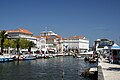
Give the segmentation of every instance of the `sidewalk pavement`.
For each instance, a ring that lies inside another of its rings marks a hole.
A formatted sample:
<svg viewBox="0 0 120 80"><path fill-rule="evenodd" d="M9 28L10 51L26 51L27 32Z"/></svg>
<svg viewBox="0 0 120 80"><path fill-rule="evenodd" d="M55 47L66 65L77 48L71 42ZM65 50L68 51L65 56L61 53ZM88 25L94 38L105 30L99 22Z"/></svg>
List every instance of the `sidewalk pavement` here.
<svg viewBox="0 0 120 80"><path fill-rule="evenodd" d="M104 80L103 72L102 71L102 67L100 66L98 66L98 80Z"/></svg>
<svg viewBox="0 0 120 80"><path fill-rule="evenodd" d="M103 60L99 60L100 62L98 65L102 67L103 77L104 75L104 80L120 80L120 65L118 64L111 64L106 62L104 58L101 59Z"/></svg>

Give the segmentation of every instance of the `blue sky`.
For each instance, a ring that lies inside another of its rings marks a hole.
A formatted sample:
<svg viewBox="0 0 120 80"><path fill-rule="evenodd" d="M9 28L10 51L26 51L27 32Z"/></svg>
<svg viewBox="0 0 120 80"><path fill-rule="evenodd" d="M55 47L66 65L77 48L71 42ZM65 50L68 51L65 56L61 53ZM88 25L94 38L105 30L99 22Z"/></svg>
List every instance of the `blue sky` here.
<svg viewBox="0 0 120 80"><path fill-rule="evenodd" d="M34 33L34 35L39 35L40 32L45 30L45 27L47 27L47 30L51 30L63 37L71 36L80 35L86 36L91 42L91 43L97 39L98 38L107 38L113 40L118 41L120 37L120 0L0 0L0 29L11 29L24 28Z"/></svg>

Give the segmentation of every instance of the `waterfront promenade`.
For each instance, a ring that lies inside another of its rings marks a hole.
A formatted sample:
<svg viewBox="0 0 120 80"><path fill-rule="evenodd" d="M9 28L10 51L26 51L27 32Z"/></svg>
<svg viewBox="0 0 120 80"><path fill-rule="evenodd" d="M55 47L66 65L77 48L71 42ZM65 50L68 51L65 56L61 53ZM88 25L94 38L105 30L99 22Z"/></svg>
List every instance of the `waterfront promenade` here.
<svg viewBox="0 0 120 80"><path fill-rule="evenodd" d="M106 62L104 58L101 59L103 60L98 60L101 62L99 64L102 68L102 70L104 78L103 80L120 80L120 65L118 64L111 64L107 62Z"/></svg>

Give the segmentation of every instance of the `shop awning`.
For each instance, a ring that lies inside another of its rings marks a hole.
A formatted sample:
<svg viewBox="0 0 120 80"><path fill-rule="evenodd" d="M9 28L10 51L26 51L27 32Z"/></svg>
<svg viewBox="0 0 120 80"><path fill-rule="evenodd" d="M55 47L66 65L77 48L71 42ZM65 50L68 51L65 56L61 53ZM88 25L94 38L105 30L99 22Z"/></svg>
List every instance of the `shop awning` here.
<svg viewBox="0 0 120 80"><path fill-rule="evenodd" d="M115 42L111 48L112 49L120 49L120 45L119 47Z"/></svg>

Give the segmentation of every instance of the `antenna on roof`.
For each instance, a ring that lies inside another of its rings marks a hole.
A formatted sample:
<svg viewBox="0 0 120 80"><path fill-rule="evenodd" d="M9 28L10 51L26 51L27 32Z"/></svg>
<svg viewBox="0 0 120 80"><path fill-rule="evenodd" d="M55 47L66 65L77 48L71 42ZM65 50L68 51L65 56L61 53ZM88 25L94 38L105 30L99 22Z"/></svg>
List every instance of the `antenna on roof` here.
<svg viewBox="0 0 120 80"><path fill-rule="evenodd" d="M45 32L47 32L47 27L45 27Z"/></svg>

